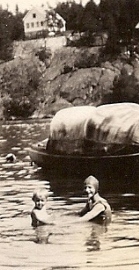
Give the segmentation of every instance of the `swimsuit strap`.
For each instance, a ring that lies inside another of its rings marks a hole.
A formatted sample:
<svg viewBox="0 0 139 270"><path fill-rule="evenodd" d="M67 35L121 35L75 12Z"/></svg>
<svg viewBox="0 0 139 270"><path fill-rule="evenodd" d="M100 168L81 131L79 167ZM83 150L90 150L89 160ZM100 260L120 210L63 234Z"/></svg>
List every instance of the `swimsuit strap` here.
<svg viewBox="0 0 139 270"><path fill-rule="evenodd" d="M88 199L88 204L90 209L96 205L100 203L104 206L105 210L107 209L106 202L107 204L106 200L101 200L101 199L97 201L93 202L91 198L89 201Z"/></svg>

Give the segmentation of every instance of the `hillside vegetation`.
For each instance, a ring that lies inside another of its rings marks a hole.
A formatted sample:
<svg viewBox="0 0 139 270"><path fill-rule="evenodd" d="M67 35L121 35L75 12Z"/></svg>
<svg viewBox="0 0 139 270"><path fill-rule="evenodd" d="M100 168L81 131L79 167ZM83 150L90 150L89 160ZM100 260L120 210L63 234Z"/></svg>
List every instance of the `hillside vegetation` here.
<svg viewBox="0 0 139 270"><path fill-rule="evenodd" d="M0 65L0 91L1 97L0 101L1 105L1 118L4 119L23 118L34 117L47 117L54 114L60 109L65 107L83 105L92 105L96 106L101 104L128 101L139 103L139 63L137 54L131 57L127 54L123 53L112 59L112 57L105 57L101 47L84 47L80 48L60 46L52 50L46 46L35 47L35 39L34 42L34 48L32 41L29 49L27 50L31 53L25 53L25 49L19 53L19 46L16 47L14 60L4 63Z"/></svg>

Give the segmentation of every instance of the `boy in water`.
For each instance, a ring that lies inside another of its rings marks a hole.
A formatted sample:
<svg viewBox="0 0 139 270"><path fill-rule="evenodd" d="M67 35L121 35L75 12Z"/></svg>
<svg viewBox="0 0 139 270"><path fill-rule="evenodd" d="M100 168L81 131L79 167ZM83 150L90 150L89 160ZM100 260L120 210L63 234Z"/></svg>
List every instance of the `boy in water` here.
<svg viewBox="0 0 139 270"><path fill-rule="evenodd" d="M31 214L32 223L30 224L34 227L37 227L41 225L42 225L49 223L50 225L50 215L47 214L46 209L46 202L49 196L49 192L45 189L38 189L40 190L35 190L35 192L33 194L32 200L34 201L35 205L35 206L32 211Z"/></svg>
<svg viewBox="0 0 139 270"><path fill-rule="evenodd" d="M99 187L99 183L97 179L95 177L91 176L89 176L85 181L85 191L87 192L88 196L88 200L86 205L82 210L80 213L81 220L84 221L91 221L99 223L105 222L108 223L111 221L111 210L110 206L106 200L101 197L100 196L98 192Z"/></svg>

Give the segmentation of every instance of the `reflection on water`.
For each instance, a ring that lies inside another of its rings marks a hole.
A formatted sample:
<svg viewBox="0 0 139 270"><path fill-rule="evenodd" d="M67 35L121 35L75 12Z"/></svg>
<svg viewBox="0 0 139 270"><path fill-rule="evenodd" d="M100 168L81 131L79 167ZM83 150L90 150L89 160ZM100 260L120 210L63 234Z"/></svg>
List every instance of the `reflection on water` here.
<svg viewBox="0 0 139 270"><path fill-rule="evenodd" d="M1 215L0 232L0 269L4 270L13 269L43 270L46 269L80 269L84 270L92 268L95 269L126 269L137 269L139 266L138 252L139 240L139 232L138 228L139 222L138 199L138 194L102 194L100 189L100 193L107 198L113 209L113 218L112 222L109 226L105 226L88 223L79 223L76 213L82 208L85 202L85 194L83 194L83 179L63 179L59 177L47 176L42 170L36 166L32 166L26 150L31 143L45 139L49 131L49 122L41 122L37 123L28 121L27 123L17 122L10 124L1 123L0 132L0 211ZM45 187L53 192L48 201L48 209L53 215L53 225L42 226L36 229L31 227L31 222L30 213L33 207L32 194L36 187L38 188ZM16 163L7 163L5 158L8 153L13 153L17 158Z"/></svg>

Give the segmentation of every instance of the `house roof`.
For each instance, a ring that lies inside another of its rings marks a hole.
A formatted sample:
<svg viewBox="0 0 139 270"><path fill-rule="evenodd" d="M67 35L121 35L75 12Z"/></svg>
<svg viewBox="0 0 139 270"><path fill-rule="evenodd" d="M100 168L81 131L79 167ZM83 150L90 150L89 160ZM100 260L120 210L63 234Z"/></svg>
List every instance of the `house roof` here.
<svg viewBox="0 0 139 270"><path fill-rule="evenodd" d="M64 23L65 21L61 15L57 13L56 12L56 16L58 20L62 20Z"/></svg>
<svg viewBox="0 0 139 270"><path fill-rule="evenodd" d="M53 10L48 7L44 6L33 6L26 14L23 19L23 21L26 20L26 19L31 12L32 14L32 11L37 12L38 12L44 16L44 20L46 17L47 13L48 13L52 11ZM55 13L58 20L62 20L64 22L66 21L57 13Z"/></svg>
<svg viewBox="0 0 139 270"><path fill-rule="evenodd" d="M41 7L33 6L26 14L23 19L23 20L27 20L26 19L29 15L29 14L33 12L33 11L36 12L36 11L43 15L45 19L46 12L43 7Z"/></svg>

